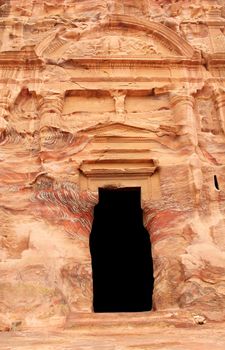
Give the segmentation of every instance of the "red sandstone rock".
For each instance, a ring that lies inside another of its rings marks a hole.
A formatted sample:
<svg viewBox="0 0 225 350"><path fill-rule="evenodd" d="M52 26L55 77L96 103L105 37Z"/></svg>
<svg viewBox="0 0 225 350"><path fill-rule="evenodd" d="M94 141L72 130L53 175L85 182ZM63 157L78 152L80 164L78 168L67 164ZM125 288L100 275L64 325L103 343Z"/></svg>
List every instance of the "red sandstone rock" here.
<svg viewBox="0 0 225 350"><path fill-rule="evenodd" d="M183 309L214 320L225 320L225 246L224 233L225 145L224 141L225 123L225 63L224 8L222 1L89 1L13 1L0 4L1 24L0 45L0 194L1 198L0 219L1 223L0 242L0 329L11 329L19 322L20 327L39 326L63 326L70 313L92 313L92 280L89 241L93 217L93 209L98 200L98 187L110 186L121 187L141 186L145 225L151 238L155 280L153 298L154 310ZM214 174L218 179L219 190L215 187Z"/></svg>

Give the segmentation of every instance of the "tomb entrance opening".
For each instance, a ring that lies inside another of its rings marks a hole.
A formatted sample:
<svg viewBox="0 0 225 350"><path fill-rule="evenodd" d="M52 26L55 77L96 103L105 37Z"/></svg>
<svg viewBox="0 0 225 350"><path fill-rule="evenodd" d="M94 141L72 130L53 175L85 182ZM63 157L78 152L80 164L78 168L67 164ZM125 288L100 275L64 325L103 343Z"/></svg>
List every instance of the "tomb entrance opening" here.
<svg viewBox="0 0 225 350"><path fill-rule="evenodd" d="M151 245L149 235L143 224L143 216L141 206L141 189L138 187L131 187L127 188L99 188L99 201L94 210L94 217L90 239L90 248L92 260L93 290L93 306L94 312L138 312L151 310L152 306L153 276L153 266L151 252Z"/></svg>

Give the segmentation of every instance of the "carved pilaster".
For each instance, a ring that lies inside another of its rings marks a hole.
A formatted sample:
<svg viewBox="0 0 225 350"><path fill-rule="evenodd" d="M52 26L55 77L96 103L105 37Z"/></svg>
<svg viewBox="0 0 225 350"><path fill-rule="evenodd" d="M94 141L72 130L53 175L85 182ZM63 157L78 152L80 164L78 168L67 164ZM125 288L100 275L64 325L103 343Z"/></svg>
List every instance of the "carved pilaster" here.
<svg viewBox="0 0 225 350"><path fill-rule="evenodd" d="M42 93L38 100L38 106L40 121L40 142L41 146L47 147L52 144L52 128L59 129L61 124L61 116L64 104L64 94L48 92L46 93Z"/></svg>
<svg viewBox="0 0 225 350"><path fill-rule="evenodd" d="M198 206L200 201L200 195L203 185L203 178L201 162L197 154L195 153L193 153L189 159L189 168L191 173L191 177L192 177L191 181L193 188L195 198L195 202L196 206Z"/></svg>
<svg viewBox="0 0 225 350"><path fill-rule="evenodd" d="M216 94L215 99L215 104L218 116L223 133L225 133L225 92L221 92L221 93Z"/></svg>
<svg viewBox="0 0 225 350"><path fill-rule="evenodd" d="M39 98L38 102L38 106L40 118L40 129L41 129L45 127L54 127L58 126L61 116L64 104L64 94L58 93L52 93L46 92L48 93L42 93L42 94Z"/></svg>
<svg viewBox="0 0 225 350"><path fill-rule="evenodd" d="M10 114L9 110L10 104L11 93L10 92L8 89L2 89L4 90L0 90L0 132L2 132L6 130L8 123L8 121L7 120Z"/></svg>
<svg viewBox="0 0 225 350"><path fill-rule="evenodd" d="M193 108L194 103L194 99L191 95L185 94L173 94L170 101L171 103L171 107L173 111L175 124L180 127L181 131L181 135L187 134L192 145L197 146L197 135L196 126Z"/></svg>

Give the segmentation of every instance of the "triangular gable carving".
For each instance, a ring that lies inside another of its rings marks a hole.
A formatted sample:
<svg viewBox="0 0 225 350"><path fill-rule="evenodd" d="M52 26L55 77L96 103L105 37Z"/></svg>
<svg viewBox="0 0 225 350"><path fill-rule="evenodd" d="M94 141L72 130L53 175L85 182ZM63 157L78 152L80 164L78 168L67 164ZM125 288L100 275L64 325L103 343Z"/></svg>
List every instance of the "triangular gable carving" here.
<svg viewBox="0 0 225 350"><path fill-rule="evenodd" d="M150 130L143 128L121 123L110 123L112 124L98 125L82 130L82 133L89 134L87 135L98 137L108 137L106 136L112 137L110 136L117 137L115 136L124 137L132 137L139 136L148 137L151 130Z"/></svg>
<svg viewBox="0 0 225 350"><path fill-rule="evenodd" d="M53 58L65 61L73 59L102 58L155 58L172 58L176 57L191 58L199 55L185 40L173 31L160 23L151 22L144 20L138 20L134 17L121 15L115 15L91 30L84 31L83 33L73 33L73 35L67 30L59 32L53 38L52 34L36 47L38 54L46 57Z"/></svg>

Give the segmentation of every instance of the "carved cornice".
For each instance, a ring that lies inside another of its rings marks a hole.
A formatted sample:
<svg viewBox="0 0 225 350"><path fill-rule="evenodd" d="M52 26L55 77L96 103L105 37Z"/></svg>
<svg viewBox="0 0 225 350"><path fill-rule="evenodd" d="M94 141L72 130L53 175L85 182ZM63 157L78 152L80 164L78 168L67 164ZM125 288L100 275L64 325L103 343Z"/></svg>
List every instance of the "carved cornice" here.
<svg viewBox="0 0 225 350"><path fill-rule="evenodd" d="M208 19L204 21L201 21L201 23L203 23L209 26L222 27L224 27L225 23L225 19L221 18L217 18L219 19Z"/></svg>
<svg viewBox="0 0 225 350"><path fill-rule="evenodd" d="M29 49L27 49L23 51L9 51L1 52L0 55L0 68L15 68L13 69L20 68L26 69L28 70L33 69L37 67L40 68L44 66L44 64L42 60L38 57L33 49L32 49L27 48Z"/></svg>
<svg viewBox="0 0 225 350"><path fill-rule="evenodd" d="M81 58L70 59L57 64L64 68L69 68L80 67L84 68L88 67L93 68L100 68L104 67L111 68L121 68L144 67L151 67L158 68L156 67L162 68L166 65L177 67L179 66L186 67L191 67L191 66L195 67L200 65L203 63L202 59L190 59L183 57L179 57L181 56L170 58L171 57L165 58L150 59L142 58L111 58L107 57Z"/></svg>
<svg viewBox="0 0 225 350"><path fill-rule="evenodd" d="M130 176L151 176L155 171L158 165L157 161L153 159L106 159L102 160L89 160L83 161L79 169L86 177L107 177Z"/></svg>
<svg viewBox="0 0 225 350"><path fill-rule="evenodd" d="M209 54L206 56L205 54L205 62L208 67L218 67L225 66L225 53L223 52L219 52L217 53ZM222 47L221 49L223 49Z"/></svg>
<svg viewBox="0 0 225 350"><path fill-rule="evenodd" d="M127 136L109 135L95 135L94 140L94 142L99 143L106 143L104 142L117 143L121 142L124 143L135 143L135 142L140 144L142 143L151 142L152 140L152 138L143 136L144 135L138 136ZM136 150L135 151L136 153Z"/></svg>

